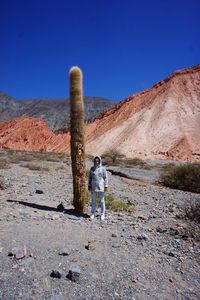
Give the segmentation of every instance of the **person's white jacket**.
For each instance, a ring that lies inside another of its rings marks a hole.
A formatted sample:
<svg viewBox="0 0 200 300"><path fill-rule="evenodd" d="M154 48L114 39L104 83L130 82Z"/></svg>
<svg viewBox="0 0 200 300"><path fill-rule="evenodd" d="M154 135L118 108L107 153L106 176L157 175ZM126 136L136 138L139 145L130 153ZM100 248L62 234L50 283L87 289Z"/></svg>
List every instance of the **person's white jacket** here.
<svg viewBox="0 0 200 300"><path fill-rule="evenodd" d="M93 192L104 192L104 188L107 187L108 187L108 177L107 173L106 168L102 166L102 160L100 156L95 156L95 158L99 158L100 162L100 164L96 166L95 164L91 167L89 175L88 188L90 190Z"/></svg>

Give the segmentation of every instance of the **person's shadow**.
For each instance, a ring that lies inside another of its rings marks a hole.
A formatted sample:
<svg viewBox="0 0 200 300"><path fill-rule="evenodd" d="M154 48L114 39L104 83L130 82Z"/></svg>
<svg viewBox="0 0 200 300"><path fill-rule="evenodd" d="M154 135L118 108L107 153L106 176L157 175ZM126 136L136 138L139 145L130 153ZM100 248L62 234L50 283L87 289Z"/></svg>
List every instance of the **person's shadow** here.
<svg viewBox="0 0 200 300"><path fill-rule="evenodd" d="M75 209L65 209L63 205L60 204L56 207L54 207L32 203L24 201L12 200L7 200L7 202L13 203L17 203L35 209L46 211L50 211L61 212L78 217L89 218L89 215L87 213L83 213L75 211Z"/></svg>

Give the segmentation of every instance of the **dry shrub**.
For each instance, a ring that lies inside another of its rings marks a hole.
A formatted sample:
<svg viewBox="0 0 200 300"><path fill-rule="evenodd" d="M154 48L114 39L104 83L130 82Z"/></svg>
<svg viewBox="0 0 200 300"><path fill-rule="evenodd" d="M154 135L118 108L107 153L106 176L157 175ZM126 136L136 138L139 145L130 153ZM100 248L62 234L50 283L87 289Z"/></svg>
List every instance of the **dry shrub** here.
<svg viewBox="0 0 200 300"><path fill-rule="evenodd" d="M146 163L146 162L139 158L135 157L136 158L128 158L123 160L123 163L125 167L130 167L130 168L135 166L139 166L141 168L146 169L148 170L152 168Z"/></svg>
<svg viewBox="0 0 200 300"><path fill-rule="evenodd" d="M32 163L22 163L20 166L27 168L34 171L43 171L48 172L49 170L49 168L44 166Z"/></svg>
<svg viewBox="0 0 200 300"><path fill-rule="evenodd" d="M121 160L125 157L119 150L115 149L109 149L109 150L105 152L102 154L102 158L106 164L118 165L123 161Z"/></svg>
<svg viewBox="0 0 200 300"><path fill-rule="evenodd" d="M63 162L69 163L70 161L70 157L67 155L62 153L44 152L25 151L17 150L4 150L0 152L0 154L1 158L6 157L10 160L11 163L15 163L17 164L23 161L35 161L33 160L42 161Z"/></svg>
<svg viewBox="0 0 200 300"><path fill-rule="evenodd" d="M10 166L10 161L6 158L2 158L4 157L0 158L0 169L8 169Z"/></svg>
<svg viewBox="0 0 200 300"><path fill-rule="evenodd" d="M0 179L0 190L5 190L6 189L6 185L4 180L1 176Z"/></svg>
<svg viewBox="0 0 200 300"><path fill-rule="evenodd" d="M185 211L185 216L189 219L193 221L198 221L196 222L200 223L200 200L197 200L193 201L190 205L186 206Z"/></svg>
<svg viewBox="0 0 200 300"><path fill-rule="evenodd" d="M184 165L177 166L171 165L167 166L163 172L160 177L160 183L164 185L165 186L177 189L199 193L200 193L200 164L182 164Z"/></svg>

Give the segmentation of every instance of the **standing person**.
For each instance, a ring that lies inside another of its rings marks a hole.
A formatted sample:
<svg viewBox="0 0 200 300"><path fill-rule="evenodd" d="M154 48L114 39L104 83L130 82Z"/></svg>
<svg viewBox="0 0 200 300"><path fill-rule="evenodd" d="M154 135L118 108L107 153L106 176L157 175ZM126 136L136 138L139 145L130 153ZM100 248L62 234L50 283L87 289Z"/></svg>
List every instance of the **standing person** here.
<svg viewBox="0 0 200 300"><path fill-rule="evenodd" d="M89 176L88 187L89 191L91 191L92 199L92 203L91 214L90 218L91 220L95 218L96 208L96 200L98 193L100 198L101 214L101 220L104 220L105 216L105 204L104 193L107 189L108 185L108 177L107 173L106 168L102 166L102 160L100 156L95 156L93 162L94 160L94 165L95 166L91 167Z"/></svg>

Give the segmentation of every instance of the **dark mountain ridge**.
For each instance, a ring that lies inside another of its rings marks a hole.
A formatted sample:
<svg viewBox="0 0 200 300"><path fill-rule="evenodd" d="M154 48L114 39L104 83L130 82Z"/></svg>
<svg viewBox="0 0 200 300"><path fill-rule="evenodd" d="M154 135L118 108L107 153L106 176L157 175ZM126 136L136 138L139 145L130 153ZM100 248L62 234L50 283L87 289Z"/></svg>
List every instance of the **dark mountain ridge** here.
<svg viewBox="0 0 200 300"><path fill-rule="evenodd" d="M54 131L66 130L69 126L70 119L70 115L69 98L60 98L56 99L48 98L26 99L21 100L17 100L3 92L0 92L0 122L8 120L25 115L32 117L38 118L42 118L47 124L50 129ZM112 100L106 99L101 97L89 96L84 96L85 106L85 112L86 116L85 119L86 123L89 123L99 114L113 106L116 102Z"/></svg>

